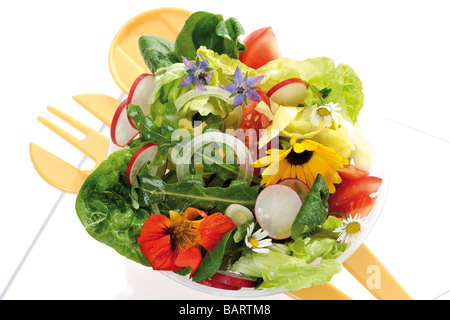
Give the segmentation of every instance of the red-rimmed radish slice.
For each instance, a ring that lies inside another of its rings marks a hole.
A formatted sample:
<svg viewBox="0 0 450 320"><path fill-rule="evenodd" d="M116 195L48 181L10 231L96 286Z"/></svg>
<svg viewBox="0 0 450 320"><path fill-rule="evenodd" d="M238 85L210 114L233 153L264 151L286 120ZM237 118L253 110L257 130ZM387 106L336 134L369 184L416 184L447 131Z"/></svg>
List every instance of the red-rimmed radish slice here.
<svg viewBox="0 0 450 320"><path fill-rule="evenodd" d="M268 232L270 238L279 240L286 239L291 237L291 227L299 211L302 204L302 201L298 193L290 186L278 184L269 185L260 192L256 200L255 207L255 217L258 223L263 230Z"/></svg>
<svg viewBox="0 0 450 320"><path fill-rule="evenodd" d="M127 168L126 175L127 181L130 186L134 185L136 181L136 177L139 171L146 163L154 161L158 151L158 145L153 143L148 143L140 148L133 156L130 161ZM155 171L159 168L155 168Z"/></svg>
<svg viewBox="0 0 450 320"><path fill-rule="evenodd" d="M111 125L111 129L110 133L112 142L116 145L120 147L124 147L135 138L138 133L138 129L134 128L129 120L127 112L127 98L121 102L121 103L117 109L113 117Z"/></svg>
<svg viewBox="0 0 450 320"><path fill-rule="evenodd" d="M237 273L227 271L219 270L210 278L213 280L224 283L225 284L237 287L241 287L252 288L256 287L257 282L253 279Z"/></svg>
<svg viewBox="0 0 450 320"><path fill-rule="evenodd" d="M242 288L240 287L239 287L228 285L222 282L217 281L210 278L200 281L196 282L198 283L207 286L220 289L229 290L239 290Z"/></svg>
<svg viewBox="0 0 450 320"><path fill-rule="evenodd" d="M310 189L305 183L298 179L292 178L288 178L280 181L278 184L285 185L292 187L299 195L302 201L303 202L307 194L310 190Z"/></svg>
<svg viewBox="0 0 450 320"><path fill-rule="evenodd" d="M131 86L127 100L127 105L131 104L140 106L144 115L147 115L149 111L149 106L148 102L154 88L154 75L144 73L137 77ZM134 122L130 119L132 126L136 128Z"/></svg>
<svg viewBox="0 0 450 320"><path fill-rule="evenodd" d="M299 78L290 78L279 83L270 89L268 93L267 92L268 97L278 104L288 106L297 106L303 103L306 97L306 92L309 86Z"/></svg>

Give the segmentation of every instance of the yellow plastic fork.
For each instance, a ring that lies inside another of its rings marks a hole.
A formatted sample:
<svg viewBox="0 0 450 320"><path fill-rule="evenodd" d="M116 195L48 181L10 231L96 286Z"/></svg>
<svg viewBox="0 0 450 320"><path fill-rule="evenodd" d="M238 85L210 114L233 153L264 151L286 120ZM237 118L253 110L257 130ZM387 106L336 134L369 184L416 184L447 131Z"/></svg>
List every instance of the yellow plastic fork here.
<svg viewBox="0 0 450 320"><path fill-rule="evenodd" d="M53 123L44 117L38 117L39 121L78 149L95 162L94 168L87 170L82 170L70 164L31 141L29 146L31 160L36 170L43 179L48 183L58 189L68 193L77 194L80 188L87 177L106 157L109 142L109 138L100 133L61 111L53 107L49 106L47 110L81 132L86 135L84 139L79 139ZM78 103L84 107L107 125L110 126L112 115L121 101L107 96L94 94L73 96Z"/></svg>

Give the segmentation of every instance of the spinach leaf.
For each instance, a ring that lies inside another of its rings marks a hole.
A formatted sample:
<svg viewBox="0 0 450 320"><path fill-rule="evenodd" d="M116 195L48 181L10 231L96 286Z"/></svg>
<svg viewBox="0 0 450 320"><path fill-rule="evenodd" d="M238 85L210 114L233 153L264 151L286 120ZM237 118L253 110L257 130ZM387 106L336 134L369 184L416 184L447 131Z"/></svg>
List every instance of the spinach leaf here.
<svg viewBox="0 0 450 320"><path fill-rule="evenodd" d="M189 60L194 60L197 54L197 48L204 46L220 54L227 54L230 58L238 59L240 52L245 51L247 47L237 38L244 33L243 28L236 18L231 18L225 21L222 15L200 11L192 14L186 21L175 42L175 52L180 62L182 55Z"/></svg>
<svg viewBox="0 0 450 320"><path fill-rule="evenodd" d="M161 37L150 35L145 35L140 37L138 42L141 55L144 61L154 75L158 69L171 66L173 64L179 62L174 50L174 44L170 41Z"/></svg>
<svg viewBox="0 0 450 320"><path fill-rule="evenodd" d="M312 232L326 221L328 213L328 207L329 189L322 175L318 174L314 183L307 195L293 223L291 230L292 238L295 239L302 237Z"/></svg>
<svg viewBox="0 0 450 320"><path fill-rule="evenodd" d="M182 212L189 207L193 207L204 210L208 212L224 212L227 206L233 203L240 204L249 208L253 207L257 196L259 186L249 188L245 181L235 180L228 188L214 187L203 187L203 179L201 175L193 175L188 177L173 184L167 184L158 177L145 174L138 178L140 187L138 191L140 205L146 207L153 203L164 203L172 210Z"/></svg>
<svg viewBox="0 0 450 320"><path fill-rule="evenodd" d="M151 214L143 208L134 209L132 203L131 189L127 184L125 175L128 164L132 156L136 152L137 148L120 150L112 154L97 167L87 178L78 193L75 206L77 214L81 222L85 227L88 233L95 239L111 247L124 256L145 266L149 266L148 260L141 252L137 240L145 220Z"/></svg>
<svg viewBox="0 0 450 320"><path fill-rule="evenodd" d="M196 282L204 280L214 275L219 269L222 263L222 260L224 256L227 243L234 229L223 236L221 240L217 243L215 247L209 251L203 259L201 263L193 276L192 280Z"/></svg>

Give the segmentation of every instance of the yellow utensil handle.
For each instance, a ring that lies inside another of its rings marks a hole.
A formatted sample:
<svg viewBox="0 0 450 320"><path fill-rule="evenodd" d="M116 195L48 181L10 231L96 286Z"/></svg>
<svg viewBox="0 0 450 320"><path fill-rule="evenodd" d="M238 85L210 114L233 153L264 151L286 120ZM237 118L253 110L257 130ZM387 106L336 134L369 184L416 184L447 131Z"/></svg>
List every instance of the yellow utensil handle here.
<svg viewBox="0 0 450 320"><path fill-rule="evenodd" d="M379 300L412 300L412 298L407 292L364 243L342 264L346 270L364 286L373 296Z"/></svg>
<svg viewBox="0 0 450 320"><path fill-rule="evenodd" d="M313 286L312 288L307 288L296 291L291 291L286 293L286 295L294 299L309 300L353 300L349 296L344 293L331 284L327 282L326 284Z"/></svg>

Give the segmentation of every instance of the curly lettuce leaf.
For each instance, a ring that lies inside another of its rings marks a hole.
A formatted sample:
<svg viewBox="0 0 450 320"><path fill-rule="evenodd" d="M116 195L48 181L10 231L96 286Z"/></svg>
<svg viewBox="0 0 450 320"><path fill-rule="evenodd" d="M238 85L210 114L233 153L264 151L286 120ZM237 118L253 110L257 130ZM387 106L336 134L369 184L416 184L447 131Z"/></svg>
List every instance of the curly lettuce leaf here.
<svg viewBox="0 0 450 320"><path fill-rule="evenodd" d="M232 270L246 275L264 279L259 288L262 289L285 288L289 290L297 290L314 286L315 285L322 285L331 280L331 278L342 270L342 266L339 261L332 259L327 259L316 265L312 266L305 262L305 260L277 251L272 250L268 253L256 253L251 251L244 255L232 266Z"/></svg>
<svg viewBox="0 0 450 320"><path fill-rule="evenodd" d="M364 96L362 90L362 84L358 76L350 66L343 64L335 65L332 59L325 57L317 57L304 60L299 60L288 58L280 58L272 61L257 70L257 73L266 75L259 85L263 91L267 92L275 85L290 78L299 78L307 82L310 86L314 86L315 90L310 87L307 91L307 97L304 103L305 106L311 106L322 102L316 93L325 89L328 94L324 100L325 103L331 102L338 103L342 109L342 114L355 123L359 113L363 106Z"/></svg>

